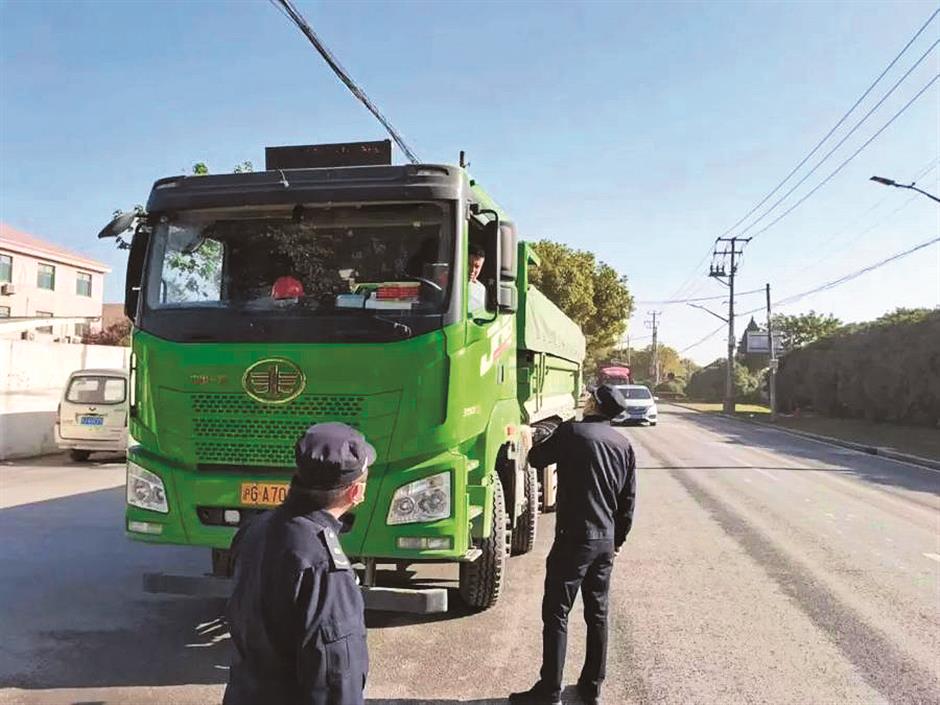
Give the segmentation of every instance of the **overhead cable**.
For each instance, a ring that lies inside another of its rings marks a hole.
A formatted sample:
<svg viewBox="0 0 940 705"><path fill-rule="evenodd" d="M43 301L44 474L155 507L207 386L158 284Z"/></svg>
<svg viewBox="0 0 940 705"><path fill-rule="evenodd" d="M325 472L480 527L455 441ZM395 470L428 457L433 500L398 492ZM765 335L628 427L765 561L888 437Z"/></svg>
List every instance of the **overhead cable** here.
<svg viewBox="0 0 940 705"><path fill-rule="evenodd" d="M724 237L728 235L746 220L774 195L822 146L832 135L848 118L884 77L895 65L940 12L940 8L937 8L901 50L874 81L830 130L813 148L767 195L739 220L719 237Z"/></svg>
<svg viewBox="0 0 940 705"><path fill-rule="evenodd" d="M283 11L303 33L334 72L353 94L374 116L383 126L401 150L413 164L418 164L419 160L400 134L361 88L354 81L332 53L322 42L299 11L295 8L290 0L270 0L278 9Z"/></svg>
<svg viewBox="0 0 940 705"><path fill-rule="evenodd" d="M852 128L825 156L782 196L758 217L740 231L739 235L745 234L770 214L824 164L893 93L900 85L927 57L940 43L940 38L927 49L915 63ZM871 140L862 147L867 146Z"/></svg>
<svg viewBox="0 0 940 705"><path fill-rule="evenodd" d="M777 223L792 212L836 176L870 144L899 117L905 112L940 78L940 74L937 74L886 123L820 183L770 223L751 235L752 239L767 231Z"/></svg>
<svg viewBox="0 0 940 705"><path fill-rule="evenodd" d="M940 235L904 251L897 253L877 262L847 274L806 291L774 301L772 305L774 307L787 305L817 293L834 288L882 267L888 264L911 255L936 243L940 242ZM764 310L763 306L758 308L738 314L742 316L752 314Z"/></svg>

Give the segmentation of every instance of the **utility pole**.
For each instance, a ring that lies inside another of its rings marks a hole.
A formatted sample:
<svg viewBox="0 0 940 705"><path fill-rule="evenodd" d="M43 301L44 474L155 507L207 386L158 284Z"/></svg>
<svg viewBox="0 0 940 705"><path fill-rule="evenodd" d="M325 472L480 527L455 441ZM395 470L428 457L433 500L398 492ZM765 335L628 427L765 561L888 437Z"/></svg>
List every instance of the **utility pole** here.
<svg viewBox="0 0 940 705"><path fill-rule="evenodd" d="M660 373L658 361L658 318L662 312L652 311L649 314L652 319L645 322L647 328L652 329L652 353L649 371L654 380L654 386L658 385L660 381Z"/></svg>
<svg viewBox="0 0 940 705"><path fill-rule="evenodd" d="M734 287L735 277L739 263L738 259L743 253L743 246L749 242L751 238L734 237L728 238L720 237L716 239L712 265L708 275L729 287L728 335L726 377L724 405L724 413L733 415L735 408L733 377L733 365L736 340L734 330ZM726 268L726 261L731 265Z"/></svg>
<svg viewBox="0 0 940 705"><path fill-rule="evenodd" d="M776 381L777 361L775 352L773 332L771 303L770 284L766 283L766 292L767 324L768 339L770 351L769 372L769 392L770 414L772 421L776 419Z"/></svg>

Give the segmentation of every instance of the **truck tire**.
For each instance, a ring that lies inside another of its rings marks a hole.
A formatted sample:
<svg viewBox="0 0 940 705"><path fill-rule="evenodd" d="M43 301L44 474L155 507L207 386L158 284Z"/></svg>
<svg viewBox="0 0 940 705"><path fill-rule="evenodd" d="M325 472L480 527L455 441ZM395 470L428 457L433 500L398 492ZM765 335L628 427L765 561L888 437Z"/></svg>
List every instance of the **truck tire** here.
<svg viewBox="0 0 940 705"><path fill-rule="evenodd" d="M69 453L71 460L77 462L85 462L90 458L91 452L86 450L72 449Z"/></svg>
<svg viewBox="0 0 940 705"><path fill-rule="evenodd" d="M511 555L519 555L527 553L534 548L536 537L541 504L537 471L534 467L527 465L524 475L525 506L520 515L512 532L511 543Z"/></svg>
<svg viewBox="0 0 940 705"><path fill-rule="evenodd" d="M459 594L467 606L480 612L492 606L498 601L501 591L508 553L505 504L502 485L498 477L494 476L492 481L493 489L492 525L493 529L490 536L479 541L475 547L483 552L474 562L460 564L459 573Z"/></svg>

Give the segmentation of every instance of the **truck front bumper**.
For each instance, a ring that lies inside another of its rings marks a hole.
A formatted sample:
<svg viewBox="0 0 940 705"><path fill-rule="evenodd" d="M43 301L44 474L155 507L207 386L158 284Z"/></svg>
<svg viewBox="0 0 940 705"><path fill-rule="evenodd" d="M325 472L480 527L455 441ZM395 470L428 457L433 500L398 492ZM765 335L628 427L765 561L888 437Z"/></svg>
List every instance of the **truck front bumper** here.
<svg viewBox="0 0 940 705"><path fill-rule="evenodd" d="M489 506L492 489L486 485L467 485L467 457L452 451L446 451L407 467L390 467L370 470L366 502L356 510L351 530L341 537L344 548L352 559L367 558L404 562L436 561L447 562L466 560L472 545L472 536L484 535L491 514L484 509ZM127 504L125 529L129 538L143 542L191 545L227 549L238 527L264 509L244 506L239 499L242 482L288 483L290 470L274 475L269 471L253 474L198 471L168 463L133 445L127 459L162 479L169 512L163 514ZM395 490L409 483L442 472L451 472L450 516L433 521L388 525L387 518ZM226 524L224 517L234 517L238 511L238 521Z"/></svg>

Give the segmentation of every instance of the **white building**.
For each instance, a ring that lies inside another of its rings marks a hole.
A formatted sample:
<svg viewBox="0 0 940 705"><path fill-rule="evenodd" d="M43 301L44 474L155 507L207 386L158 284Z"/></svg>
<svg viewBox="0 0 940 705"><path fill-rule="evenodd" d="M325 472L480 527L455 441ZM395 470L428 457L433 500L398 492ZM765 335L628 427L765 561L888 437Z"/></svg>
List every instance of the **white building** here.
<svg viewBox="0 0 940 705"><path fill-rule="evenodd" d="M24 333L5 334L5 337L24 335L39 340L70 342L79 342L83 334L99 330L102 311L104 276L112 270L102 263L42 240L0 222L0 319L28 319L37 317L73 320L53 322L48 327L34 328ZM75 317L94 320L75 321Z"/></svg>

